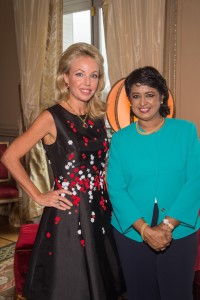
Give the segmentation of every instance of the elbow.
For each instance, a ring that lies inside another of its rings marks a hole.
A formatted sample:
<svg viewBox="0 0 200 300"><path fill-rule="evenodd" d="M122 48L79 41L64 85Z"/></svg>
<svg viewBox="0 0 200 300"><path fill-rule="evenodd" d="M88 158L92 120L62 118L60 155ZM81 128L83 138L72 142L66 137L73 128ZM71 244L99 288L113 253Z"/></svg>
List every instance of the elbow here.
<svg viewBox="0 0 200 300"><path fill-rule="evenodd" d="M9 160L10 162L9 155L7 155L7 152L8 151L4 152L0 160L3 165L7 168L8 168Z"/></svg>

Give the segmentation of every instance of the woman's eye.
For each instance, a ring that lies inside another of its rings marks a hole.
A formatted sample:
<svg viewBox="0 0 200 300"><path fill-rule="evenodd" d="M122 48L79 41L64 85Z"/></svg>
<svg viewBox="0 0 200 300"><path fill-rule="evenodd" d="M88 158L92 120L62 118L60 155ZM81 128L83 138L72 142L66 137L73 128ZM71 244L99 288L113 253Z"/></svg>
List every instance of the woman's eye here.
<svg viewBox="0 0 200 300"><path fill-rule="evenodd" d="M133 100L134 99L138 99L139 97L139 95L132 95Z"/></svg>
<svg viewBox="0 0 200 300"><path fill-rule="evenodd" d="M77 77L82 77L83 75L83 73L79 72L77 73L76 74Z"/></svg>
<svg viewBox="0 0 200 300"><path fill-rule="evenodd" d="M147 93L147 97L154 97L154 94L149 93L148 95Z"/></svg>
<svg viewBox="0 0 200 300"><path fill-rule="evenodd" d="M96 74L92 74L91 78L92 77L94 79L98 78L98 75Z"/></svg>

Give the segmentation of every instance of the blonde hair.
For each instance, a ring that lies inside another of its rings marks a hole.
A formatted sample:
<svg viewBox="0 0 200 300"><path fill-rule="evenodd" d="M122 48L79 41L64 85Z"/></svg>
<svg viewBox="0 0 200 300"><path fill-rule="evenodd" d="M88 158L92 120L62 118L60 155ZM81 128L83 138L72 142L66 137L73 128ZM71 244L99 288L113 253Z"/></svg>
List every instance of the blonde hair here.
<svg viewBox="0 0 200 300"><path fill-rule="evenodd" d="M60 96L62 99L69 100L69 90L64 81L64 74L69 74L71 63L77 58L83 56L88 56L94 59L99 67L99 80L97 89L95 93L88 103L88 109L90 117L94 118L102 118L105 114L107 106L105 102L102 101L101 97L101 93L105 86L105 77L103 64L104 60L98 49L94 46L90 44L84 43L75 43L68 47L63 53L60 59L57 75L56 81L57 87L60 92Z"/></svg>

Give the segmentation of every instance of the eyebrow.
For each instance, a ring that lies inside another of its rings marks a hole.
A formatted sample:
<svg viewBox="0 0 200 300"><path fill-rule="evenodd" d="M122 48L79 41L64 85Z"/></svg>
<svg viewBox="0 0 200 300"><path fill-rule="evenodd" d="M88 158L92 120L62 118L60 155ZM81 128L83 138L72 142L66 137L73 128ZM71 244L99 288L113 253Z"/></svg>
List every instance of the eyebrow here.
<svg viewBox="0 0 200 300"><path fill-rule="evenodd" d="M154 91L150 91L152 90L145 92L145 94L152 93L157 93ZM141 94L141 92L130 92L133 94Z"/></svg>

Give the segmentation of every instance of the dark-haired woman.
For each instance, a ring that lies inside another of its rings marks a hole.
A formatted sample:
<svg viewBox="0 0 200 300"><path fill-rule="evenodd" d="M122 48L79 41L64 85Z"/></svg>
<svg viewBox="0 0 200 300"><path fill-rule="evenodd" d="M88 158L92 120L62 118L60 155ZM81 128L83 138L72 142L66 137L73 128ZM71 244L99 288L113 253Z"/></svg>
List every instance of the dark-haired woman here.
<svg viewBox="0 0 200 300"><path fill-rule="evenodd" d="M197 231L200 226L200 219L198 215L200 204L200 143L195 125L191 122L183 120L166 118L170 113L168 105L168 89L165 79L155 68L148 66L134 70L129 74L125 81L126 94L130 101L132 110L138 121L115 133L112 138L107 173L108 190L113 207L112 223L128 291L128 300L192 300L192 286L194 275L194 267L197 248Z"/></svg>

